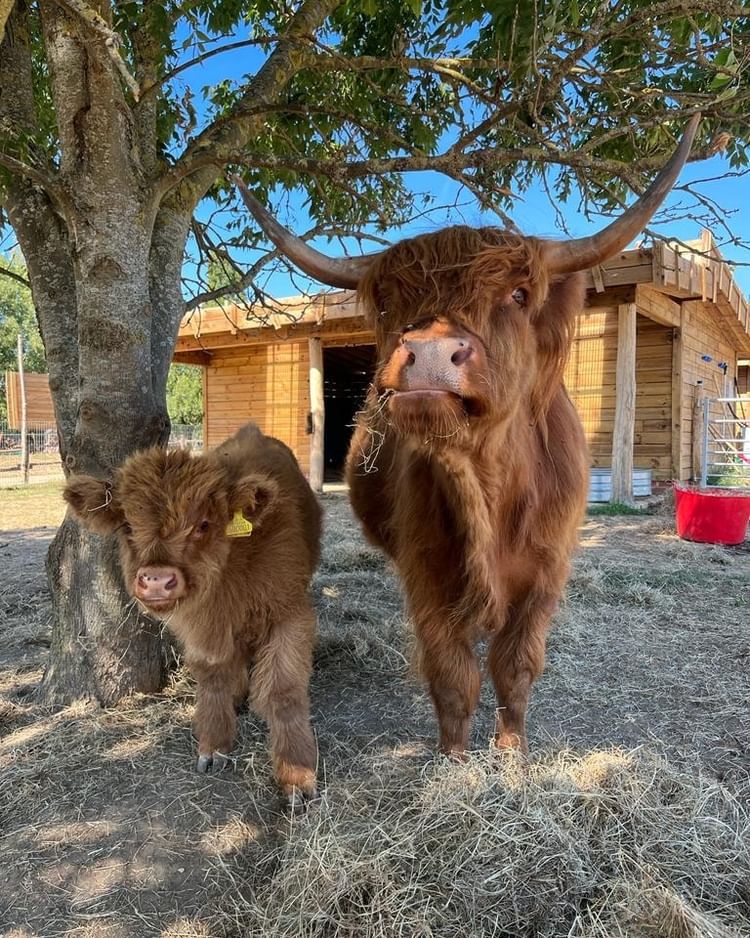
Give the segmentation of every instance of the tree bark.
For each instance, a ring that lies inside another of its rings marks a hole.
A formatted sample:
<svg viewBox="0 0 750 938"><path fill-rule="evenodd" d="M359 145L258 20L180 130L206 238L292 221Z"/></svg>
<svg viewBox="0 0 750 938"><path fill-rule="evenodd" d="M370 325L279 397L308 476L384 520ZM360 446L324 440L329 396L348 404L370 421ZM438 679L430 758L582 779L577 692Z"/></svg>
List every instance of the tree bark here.
<svg viewBox="0 0 750 938"><path fill-rule="evenodd" d="M70 518L66 516L48 552L46 566L54 613L49 663L39 693L49 703L64 704L77 699L93 700L104 706L110 706L132 692L154 693L163 688L168 672L168 652L158 624L139 613L137 605L127 595L122 582L115 539L89 534Z"/></svg>

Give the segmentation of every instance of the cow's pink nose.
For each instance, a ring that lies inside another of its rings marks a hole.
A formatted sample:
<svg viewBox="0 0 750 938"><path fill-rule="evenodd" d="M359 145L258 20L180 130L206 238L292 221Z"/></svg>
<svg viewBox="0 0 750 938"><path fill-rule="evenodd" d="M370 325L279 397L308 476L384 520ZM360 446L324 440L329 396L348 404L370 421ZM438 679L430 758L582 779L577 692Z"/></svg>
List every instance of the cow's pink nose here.
<svg viewBox="0 0 750 938"><path fill-rule="evenodd" d="M426 388L452 387L460 380L458 372L474 355L473 346L467 337L452 336L442 337L411 337L407 334L401 341L401 351L406 387L411 390Z"/></svg>
<svg viewBox="0 0 750 938"><path fill-rule="evenodd" d="M184 576L178 568L149 566L150 567L142 567L137 571L135 583L135 596L143 602L149 603L171 601L179 598L184 595L186 586Z"/></svg>

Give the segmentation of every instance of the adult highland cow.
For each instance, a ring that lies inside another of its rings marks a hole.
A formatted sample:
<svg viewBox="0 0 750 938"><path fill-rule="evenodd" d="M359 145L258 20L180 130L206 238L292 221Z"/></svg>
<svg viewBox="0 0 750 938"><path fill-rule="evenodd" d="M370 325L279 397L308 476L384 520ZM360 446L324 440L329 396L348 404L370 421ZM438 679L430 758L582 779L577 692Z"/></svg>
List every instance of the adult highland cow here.
<svg viewBox="0 0 750 938"><path fill-rule="evenodd" d="M353 505L368 537L393 559L402 579L418 642L421 665L437 712L441 751L460 754L466 747L482 678L473 645L481 634L489 640L488 668L497 693L496 746L527 748L525 720L531 686L543 669L547 631L567 578L586 499L588 458L582 427L561 380L575 314L584 306L584 272L622 250L644 227L671 188L688 155L699 119L694 117L671 160L636 204L596 236L564 242L546 241L492 228L453 227L400 242L379 255L331 260L286 232L238 182L251 212L282 252L310 275L332 286L355 288L376 337L379 365L351 444L346 471Z"/></svg>
<svg viewBox="0 0 750 938"><path fill-rule="evenodd" d="M288 797L315 794L316 747L309 720L308 686L316 621L309 594L310 580L319 559L321 510L291 451L279 441L263 435L255 425L249 423L218 448L203 455L154 448L132 455L109 482L87 476L70 477L63 495L80 521L94 532L118 535L122 568L127 589L153 616L164 620L181 645L197 684L195 720L199 772L219 771L225 765L235 737L236 709L248 696L269 725L275 776Z"/></svg>

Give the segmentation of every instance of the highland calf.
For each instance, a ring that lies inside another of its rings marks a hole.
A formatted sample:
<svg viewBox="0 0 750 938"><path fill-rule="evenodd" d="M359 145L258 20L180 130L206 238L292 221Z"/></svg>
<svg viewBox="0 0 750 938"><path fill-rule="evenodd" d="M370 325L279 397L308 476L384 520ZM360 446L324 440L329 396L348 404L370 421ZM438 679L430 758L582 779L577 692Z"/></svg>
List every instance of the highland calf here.
<svg viewBox="0 0 750 938"><path fill-rule="evenodd" d="M216 771L225 765L235 737L236 709L249 694L254 707L268 721L275 775L286 795L314 795L317 753L309 718L308 686L317 623L309 595L310 580L319 559L321 509L289 449L279 441L264 435L250 423L219 447L203 456L155 448L132 455L109 482L86 476L71 477L63 495L82 524L100 534L117 533L126 588L148 613L164 621L184 649L185 659L197 682L195 728L198 744L198 771Z"/></svg>
<svg viewBox="0 0 750 938"><path fill-rule="evenodd" d="M526 749L526 711L532 685L543 669L547 631L567 579L587 492L588 458L581 423L561 381L576 313L584 306L583 272L621 251L642 229L670 189L689 152L698 121L695 116L671 160L636 204L596 236L565 242L546 241L492 228L454 227L401 242L375 256L329 259L284 230L237 180L249 209L280 250L310 275L333 286L355 288L376 337L379 366L351 444L346 471L352 503L369 539L393 559L403 582L422 664L439 722L441 750L461 754L468 744L471 720L479 698L481 675L474 645L481 634L489 640L488 667L499 700L494 738L497 746Z"/></svg>

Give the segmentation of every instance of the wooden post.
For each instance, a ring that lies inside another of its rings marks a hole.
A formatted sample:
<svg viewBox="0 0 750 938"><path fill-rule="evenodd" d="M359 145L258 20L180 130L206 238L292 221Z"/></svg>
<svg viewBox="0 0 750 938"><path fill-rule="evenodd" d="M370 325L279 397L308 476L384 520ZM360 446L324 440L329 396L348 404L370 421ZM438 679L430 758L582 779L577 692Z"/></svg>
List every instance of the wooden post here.
<svg viewBox="0 0 750 938"><path fill-rule="evenodd" d="M19 392L21 405L21 467L24 485L29 483L29 453L27 433L27 404L23 360L23 340L22 335L19 331L17 339L17 349Z"/></svg>
<svg viewBox="0 0 750 938"><path fill-rule="evenodd" d="M616 399L613 436L611 501L628 505L633 505L633 458L636 384L636 305L632 303L618 305L618 337L616 375Z"/></svg>
<svg viewBox="0 0 750 938"><path fill-rule="evenodd" d="M310 461L309 481L312 489L318 493L322 492L324 473L324 427L325 415L322 342L320 338L313 337L309 339L309 377L311 418Z"/></svg>
<svg viewBox="0 0 750 938"><path fill-rule="evenodd" d="M209 390L208 385L208 366L202 365L202 399L203 405L202 428L202 451L205 452L209 449L209 409L208 411L209 399L208 394Z"/></svg>
<svg viewBox="0 0 750 938"><path fill-rule="evenodd" d="M672 332L672 369L671 392L671 446L672 478L676 481L681 481L682 475L682 436L683 432L682 419L683 414L682 388L683 354L682 328L674 328Z"/></svg>
<svg viewBox="0 0 750 938"><path fill-rule="evenodd" d="M692 424L692 481L699 484L703 484L706 457L704 445L707 430L705 401L708 395L701 382L697 386L693 405Z"/></svg>

